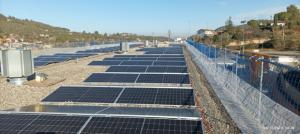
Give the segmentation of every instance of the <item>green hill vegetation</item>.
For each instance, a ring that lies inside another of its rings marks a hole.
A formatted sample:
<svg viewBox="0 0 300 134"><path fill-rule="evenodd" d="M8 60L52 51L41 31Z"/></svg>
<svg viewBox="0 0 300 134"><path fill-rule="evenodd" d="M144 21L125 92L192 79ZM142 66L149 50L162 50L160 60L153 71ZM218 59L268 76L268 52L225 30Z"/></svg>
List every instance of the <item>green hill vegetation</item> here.
<svg viewBox="0 0 300 134"><path fill-rule="evenodd" d="M233 21L232 22L231 17L225 22L225 26L215 29L218 34L213 37L206 37L202 38L197 35L192 37L195 41L202 42L209 44L213 43L223 47L227 45L232 42L239 42L243 41L243 39L247 40L262 39L270 39L270 41L263 44L256 44L258 45L249 44L244 47L249 48L267 48L279 50L296 50L300 51L300 11L296 5L290 5L285 12L282 12L275 14L273 20L250 20L241 25L234 26ZM234 49L240 49L239 47Z"/></svg>
<svg viewBox="0 0 300 134"><path fill-rule="evenodd" d="M145 36L133 34L118 33L109 35L105 33L102 34L97 31L90 33L84 32L86 31L80 32L71 32L69 29L65 28L50 26L50 25L26 19L20 19L13 17L6 17L0 13L0 38L4 39L13 35L15 38L22 39L26 42L32 42L55 43L73 42L84 41L94 41L98 42L109 41L119 41L120 39L128 41L145 40L152 40L153 38L152 36ZM165 41L168 39L165 37L154 37L160 41Z"/></svg>

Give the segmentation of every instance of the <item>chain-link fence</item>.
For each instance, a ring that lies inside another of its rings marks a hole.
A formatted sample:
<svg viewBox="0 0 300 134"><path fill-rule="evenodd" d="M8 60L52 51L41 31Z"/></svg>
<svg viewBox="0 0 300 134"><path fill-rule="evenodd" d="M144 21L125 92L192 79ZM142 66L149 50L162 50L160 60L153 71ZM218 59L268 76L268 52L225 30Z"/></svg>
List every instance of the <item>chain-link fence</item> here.
<svg viewBox="0 0 300 134"><path fill-rule="evenodd" d="M189 42L189 47L200 52L196 57L201 67L202 71L208 72L218 83L222 84L223 88L230 92L247 112L249 112L255 120L261 124L264 131L281 133L279 132L293 132L291 133L299 132L300 126L300 71L299 69L276 63L270 61L269 57L257 54L248 56L225 49L212 47L202 44L198 44L193 42Z"/></svg>

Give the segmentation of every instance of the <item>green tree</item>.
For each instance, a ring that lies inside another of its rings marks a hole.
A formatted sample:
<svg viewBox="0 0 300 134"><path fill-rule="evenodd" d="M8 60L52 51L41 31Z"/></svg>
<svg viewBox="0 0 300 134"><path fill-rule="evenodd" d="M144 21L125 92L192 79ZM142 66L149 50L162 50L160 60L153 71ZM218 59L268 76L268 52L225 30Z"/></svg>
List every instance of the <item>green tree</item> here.
<svg viewBox="0 0 300 134"><path fill-rule="evenodd" d="M97 31L94 32L95 35L99 35L99 32Z"/></svg>
<svg viewBox="0 0 300 134"><path fill-rule="evenodd" d="M248 25L253 28L256 29L257 29L259 28L259 24L257 20L251 20L247 22L247 26Z"/></svg>
<svg viewBox="0 0 300 134"><path fill-rule="evenodd" d="M232 17L229 17L227 21L225 23L225 27L228 33L232 34L234 31L234 27L232 19Z"/></svg>

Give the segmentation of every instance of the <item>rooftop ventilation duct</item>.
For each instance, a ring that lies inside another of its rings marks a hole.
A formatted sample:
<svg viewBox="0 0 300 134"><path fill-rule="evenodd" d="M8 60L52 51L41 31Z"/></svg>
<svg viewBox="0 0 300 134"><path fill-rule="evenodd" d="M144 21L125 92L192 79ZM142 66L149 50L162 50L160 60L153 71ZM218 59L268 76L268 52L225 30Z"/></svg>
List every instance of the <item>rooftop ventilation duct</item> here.
<svg viewBox="0 0 300 134"><path fill-rule="evenodd" d="M1 62L1 75L8 78L8 81L16 85L22 85L24 81L27 81L27 77L32 75L34 72L33 60L32 57L31 50L22 50L11 49L7 50L2 50L0 54Z"/></svg>
<svg viewBox="0 0 300 134"><path fill-rule="evenodd" d="M129 50L129 46L127 42L121 42L120 45L120 51L124 52L128 52Z"/></svg>

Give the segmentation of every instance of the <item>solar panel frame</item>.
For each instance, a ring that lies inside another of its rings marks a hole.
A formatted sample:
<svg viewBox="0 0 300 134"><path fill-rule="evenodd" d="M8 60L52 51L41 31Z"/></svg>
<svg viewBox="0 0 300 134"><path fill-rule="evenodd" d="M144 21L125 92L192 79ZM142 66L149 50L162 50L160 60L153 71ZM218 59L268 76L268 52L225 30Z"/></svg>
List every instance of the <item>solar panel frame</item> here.
<svg viewBox="0 0 300 134"><path fill-rule="evenodd" d="M108 66L113 65L120 65L122 61L92 61L92 62L87 65L90 65L91 66L104 65Z"/></svg>
<svg viewBox="0 0 300 134"><path fill-rule="evenodd" d="M153 63L153 61L124 61L119 65L152 65Z"/></svg>

